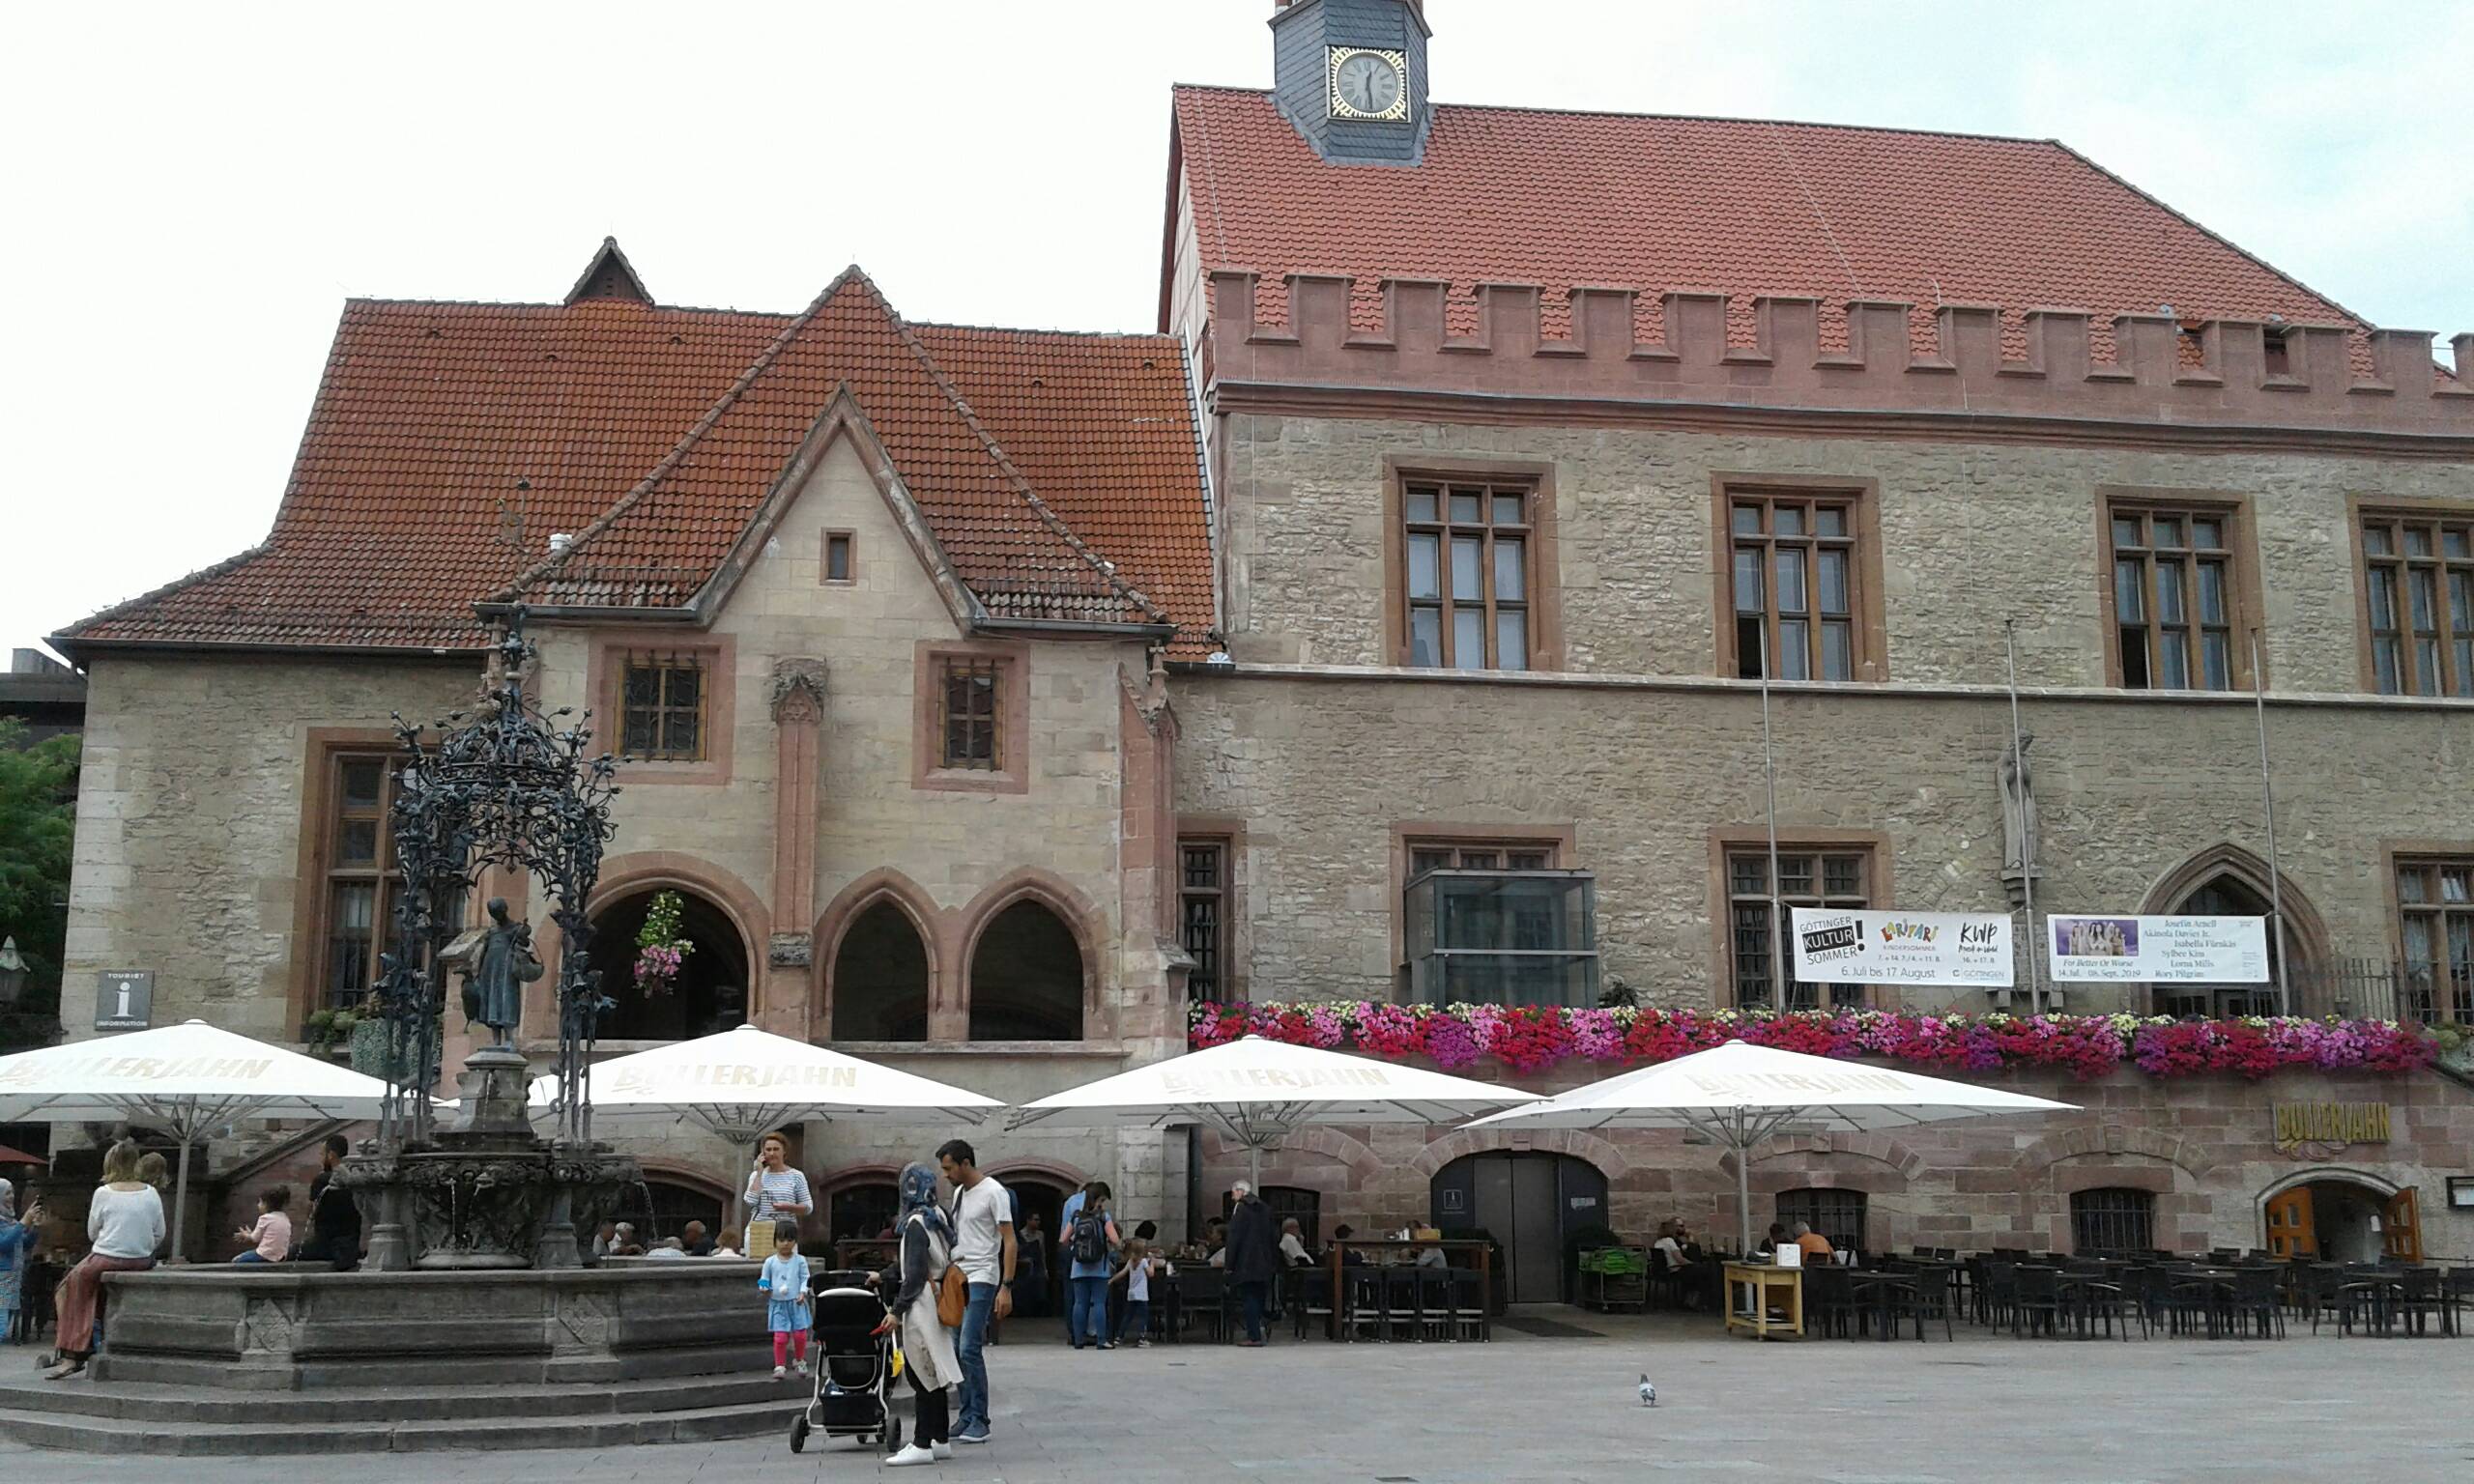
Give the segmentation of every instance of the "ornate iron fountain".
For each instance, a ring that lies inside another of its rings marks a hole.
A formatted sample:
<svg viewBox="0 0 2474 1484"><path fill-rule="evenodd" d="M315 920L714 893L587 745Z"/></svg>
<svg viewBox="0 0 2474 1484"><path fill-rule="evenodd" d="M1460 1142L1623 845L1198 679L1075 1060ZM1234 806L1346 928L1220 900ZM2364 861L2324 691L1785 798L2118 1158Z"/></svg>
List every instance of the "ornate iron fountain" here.
<svg viewBox="0 0 2474 1484"><path fill-rule="evenodd" d="M342 1178L375 1217L367 1265L382 1271L417 1268L573 1268L580 1262L576 1229L595 1225L641 1178L634 1162L592 1141L588 1066L606 999L590 956L587 907L612 830L613 759L590 754L589 711L562 728L567 710L545 714L524 686L537 659L516 609L494 648L480 704L426 728L395 719L402 753L390 823L400 888L377 991L387 1031L384 1072L390 1092L375 1141L345 1163ZM521 1027L523 987L545 973L527 925L492 899L486 925L465 926L471 897L495 870L536 881L558 930L556 1087L548 1137L534 1133L527 1104L531 1066L510 1038ZM463 977L462 1010L492 1036L464 1059L454 1126L441 1128L434 1100L450 971Z"/></svg>

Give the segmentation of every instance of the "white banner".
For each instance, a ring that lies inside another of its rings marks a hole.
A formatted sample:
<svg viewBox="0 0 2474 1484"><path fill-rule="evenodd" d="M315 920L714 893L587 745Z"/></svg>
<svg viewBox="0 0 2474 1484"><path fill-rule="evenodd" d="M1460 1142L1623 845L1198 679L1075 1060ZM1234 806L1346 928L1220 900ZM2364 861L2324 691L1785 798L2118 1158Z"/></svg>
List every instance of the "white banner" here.
<svg viewBox="0 0 2474 1484"><path fill-rule="evenodd" d="M1921 913L1798 907L1792 908L1792 963L1796 977L1803 982L2008 987L2014 984L2012 926L2008 917L1989 914Z"/></svg>
<svg viewBox="0 0 2474 1484"><path fill-rule="evenodd" d="M2051 978L2057 983L2089 982L2262 984L2271 979L2263 917L2128 916L2056 916L2049 917Z"/></svg>

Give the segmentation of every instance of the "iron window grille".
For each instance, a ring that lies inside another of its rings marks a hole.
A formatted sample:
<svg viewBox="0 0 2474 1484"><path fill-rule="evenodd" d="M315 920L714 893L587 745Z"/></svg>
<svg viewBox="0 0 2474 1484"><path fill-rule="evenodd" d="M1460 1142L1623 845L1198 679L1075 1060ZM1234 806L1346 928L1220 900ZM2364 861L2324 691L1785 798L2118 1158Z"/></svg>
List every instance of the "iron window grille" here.
<svg viewBox="0 0 2474 1484"><path fill-rule="evenodd" d="M941 661L941 767L952 769L997 771L1001 768L999 707L1000 662L988 659L952 658Z"/></svg>
<svg viewBox="0 0 2474 1484"><path fill-rule="evenodd" d="M1799 1220L1829 1241L1834 1250L1866 1251L1865 1236L1868 1213L1867 1192L1827 1186L1780 1192L1776 1199L1776 1220L1791 1231Z"/></svg>
<svg viewBox="0 0 2474 1484"><path fill-rule="evenodd" d="M619 756L634 761L703 761L706 754L705 713L707 690L702 656L693 652L631 652L624 659Z"/></svg>
<svg viewBox="0 0 2474 1484"><path fill-rule="evenodd" d="M2120 1187L2104 1187L2074 1192L2070 1198L2073 1249L2079 1255L2119 1252L2145 1252L2155 1250L2154 1212L2155 1198L2150 1191Z"/></svg>
<svg viewBox="0 0 2474 1484"><path fill-rule="evenodd" d="M1218 1000L1225 991L1224 969L1227 889L1227 845L1219 841L1188 841L1180 843L1181 943L1194 962L1188 978L1189 996L1198 1001Z"/></svg>

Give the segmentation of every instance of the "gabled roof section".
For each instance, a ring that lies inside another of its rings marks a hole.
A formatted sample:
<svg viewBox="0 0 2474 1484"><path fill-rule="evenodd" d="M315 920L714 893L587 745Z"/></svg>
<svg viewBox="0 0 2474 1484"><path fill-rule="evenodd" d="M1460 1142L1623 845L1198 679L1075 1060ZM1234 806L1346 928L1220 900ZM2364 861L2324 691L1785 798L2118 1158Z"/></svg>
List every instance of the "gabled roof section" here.
<svg viewBox="0 0 2474 1484"><path fill-rule="evenodd" d="M1025 480L863 272L847 269L780 336L642 483L580 535L570 550L528 573L502 596L555 606L690 607L776 489L823 410L847 389L871 422L959 576L992 616L1074 623L1164 623L1167 614L1133 587L1054 513Z"/></svg>
<svg viewBox="0 0 2474 1484"><path fill-rule="evenodd" d="M1180 347L1165 335L1090 336L944 327L927 331L962 370L957 380L855 272L798 316L676 308L611 297L546 305L356 300L347 303L273 530L265 542L222 563L92 616L56 637L72 657L102 645L461 652L484 642L473 607L530 574L547 576L550 536L584 533L569 580L607 560L622 568L626 585L573 596L624 607L668 608L705 587L835 391L847 383L982 610L997 616L1176 624L1175 653L1204 654L1213 618L1207 522ZM1018 465L1006 441L1019 435L1032 451Z"/></svg>
<svg viewBox="0 0 2474 1484"><path fill-rule="evenodd" d="M654 301L614 237L605 237L602 244L567 295L564 303L571 305L585 300L622 300L649 305Z"/></svg>
<svg viewBox="0 0 2474 1484"><path fill-rule="evenodd" d="M1552 335L1564 292L1576 284L1728 294L1732 328L1748 344L1754 295L1813 297L1834 311L1852 298L1915 303L1920 346L1930 349L1931 308L1945 301L1998 304L2011 320L2036 306L2182 316L2364 325L2356 316L2053 141L1742 120L1437 105L1423 162L1406 168L1326 164L1260 91L1185 86L1174 90L1175 146L1191 189L1202 267L1263 272L1257 313L1273 324L1284 310L1284 272L1346 273L1360 279L1352 322L1380 328L1375 283L1385 276L1449 281L1455 334L1475 328L1474 284L1492 281L1544 285Z"/></svg>

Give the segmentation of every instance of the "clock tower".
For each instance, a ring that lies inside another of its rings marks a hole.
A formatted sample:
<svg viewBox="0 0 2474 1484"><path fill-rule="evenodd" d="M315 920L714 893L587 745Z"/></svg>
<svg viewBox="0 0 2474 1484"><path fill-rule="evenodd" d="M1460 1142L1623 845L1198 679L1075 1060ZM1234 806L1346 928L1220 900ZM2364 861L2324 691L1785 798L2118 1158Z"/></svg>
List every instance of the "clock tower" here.
<svg viewBox="0 0 2474 1484"><path fill-rule="evenodd" d="M1427 48L1429 36L1420 0L1275 0L1275 100L1280 110L1326 161L1338 164L1415 165L1421 158L1428 126Z"/></svg>

